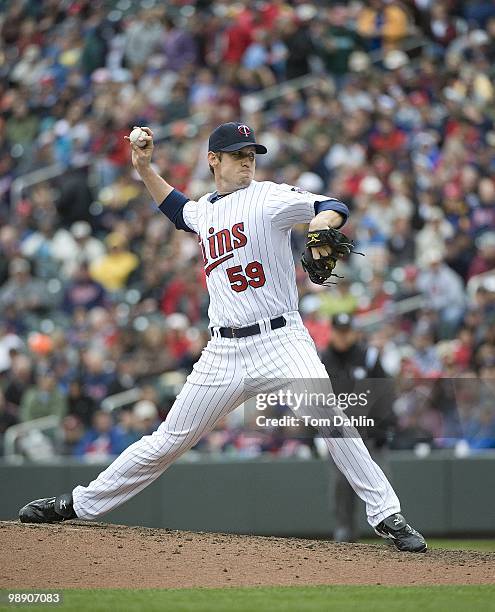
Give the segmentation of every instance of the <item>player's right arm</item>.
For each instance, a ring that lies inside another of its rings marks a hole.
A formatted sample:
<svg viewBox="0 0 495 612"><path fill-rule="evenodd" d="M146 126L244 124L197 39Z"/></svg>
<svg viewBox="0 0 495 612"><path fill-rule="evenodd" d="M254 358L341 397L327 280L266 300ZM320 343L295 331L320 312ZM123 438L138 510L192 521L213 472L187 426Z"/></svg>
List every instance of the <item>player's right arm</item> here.
<svg viewBox="0 0 495 612"><path fill-rule="evenodd" d="M156 203L160 203L172 192L174 188L160 176L155 172L151 165L152 154L154 146L153 143L153 133L151 129L147 127L140 127L146 134L146 146L141 147L130 141L128 136L124 137L130 142L132 159L132 163L134 167L139 174L150 194Z"/></svg>
<svg viewBox="0 0 495 612"><path fill-rule="evenodd" d="M191 232L195 232L196 230L194 221L195 211L188 197L183 194L172 186L159 175L155 171L151 165L152 154L154 146L153 143L153 133L151 129L147 127L140 127L146 134L146 146L141 147L134 143L130 142L129 137L125 137L130 143L132 154L132 164L140 176L147 189L159 208L175 225L179 229ZM188 209L185 208L188 203L189 205Z"/></svg>

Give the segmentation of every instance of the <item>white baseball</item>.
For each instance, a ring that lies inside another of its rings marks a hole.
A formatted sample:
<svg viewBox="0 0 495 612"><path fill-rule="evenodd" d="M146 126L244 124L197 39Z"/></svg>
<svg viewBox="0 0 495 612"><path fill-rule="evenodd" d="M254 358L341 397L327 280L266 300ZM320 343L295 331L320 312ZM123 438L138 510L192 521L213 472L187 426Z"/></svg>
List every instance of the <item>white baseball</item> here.
<svg viewBox="0 0 495 612"><path fill-rule="evenodd" d="M130 142L135 144L140 147L145 147L147 142L145 138L146 134L141 128L137 127L132 130L129 136Z"/></svg>

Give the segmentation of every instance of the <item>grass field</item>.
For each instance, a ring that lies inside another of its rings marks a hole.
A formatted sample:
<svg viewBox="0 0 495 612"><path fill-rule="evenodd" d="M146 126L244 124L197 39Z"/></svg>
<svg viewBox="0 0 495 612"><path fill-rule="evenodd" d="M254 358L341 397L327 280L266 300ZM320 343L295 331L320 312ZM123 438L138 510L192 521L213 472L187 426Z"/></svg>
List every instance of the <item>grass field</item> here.
<svg viewBox="0 0 495 612"><path fill-rule="evenodd" d="M56 606L0 606L0 610L12 610L16 608L24 610L55 609L82 612L106 612L110 610L135 611L200 612L293 612L359 611L415 612L419 609L423 612L464 612L468 610L488 612L495 609L495 585L477 586L395 587L373 586L346 587L342 586L210 589L136 590L132 591L116 590L64 590L64 604Z"/></svg>

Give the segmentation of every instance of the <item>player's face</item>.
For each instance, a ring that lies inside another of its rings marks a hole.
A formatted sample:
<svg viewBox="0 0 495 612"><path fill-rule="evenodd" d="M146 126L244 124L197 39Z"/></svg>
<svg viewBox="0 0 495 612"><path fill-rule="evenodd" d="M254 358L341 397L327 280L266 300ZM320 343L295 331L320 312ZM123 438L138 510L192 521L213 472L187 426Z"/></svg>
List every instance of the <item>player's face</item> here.
<svg viewBox="0 0 495 612"><path fill-rule="evenodd" d="M226 191L232 191L248 187L254 177L256 162L255 160L256 156L254 146L247 146L237 151L231 152L222 152L220 159L216 155L215 176L215 180L218 188Z"/></svg>

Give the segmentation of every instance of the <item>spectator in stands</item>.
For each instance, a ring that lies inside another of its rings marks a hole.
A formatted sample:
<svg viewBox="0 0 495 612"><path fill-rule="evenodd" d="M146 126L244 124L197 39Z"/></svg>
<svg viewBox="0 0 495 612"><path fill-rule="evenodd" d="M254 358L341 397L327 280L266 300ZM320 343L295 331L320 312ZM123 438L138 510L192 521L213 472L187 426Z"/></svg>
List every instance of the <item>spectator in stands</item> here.
<svg viewBox="0 0 495 612"><path fill-rule="evenodd" d="M12 357L11 367L7 374L7 382L4 391L6 400L16 408L17 413L26 389L34 384L33 369L33 365L31 359L26 355L21 352Z"/></svg>
<svg viewBox="0 0 495 612"><path fill-rule="evenodd" d="M341 279L338 284L332 292L320 293L320 299L321 305L319 310L319 314L329 317L340 312L344 312L350 314L354 312L357 308L358 302L357 297L351 293L351 283L349 279L344 277L344 279Z"/></svg>
<svg viewBox="0 0 495 612"><path fill-rule="evenodd" d="M113 371L108 369L104 356L95 350L89 350L84 352L82 359L81 383L84 396L88 397L95 402L100 402L108 395L108 391L113 381L115 376Z"/></svg>
<svg viewBox="0 0 495 612"><path fill-rule="evenodd" d="M134 355L123 354L121 349L121 355L117 363L114 379L108 388L108 392L109 396L127 391L138 387L138 380L136 374L137 369Z"/></svg>
<svg viewBox="0 0 495 612"><path fill-rule="evenodd" d="M26 148L35 138L38 132L39 126L39 119L35 114L30 112L27 103L23 100L19 100L19 102L13 106L11 116L6 123L6 133L7 141L12 146L16 145L20 147L19 151L21 155L27 153Z"/></svg>
<svg viewBox="0 0 495 612"><path fill-rule="evenodd" d="M432 252L429 257L427 267L419 273L417 285L427 302L439 315L442 328L440 333L444 338L455 331L463 315L465 306L465 294L461 278L443 262L440 252Z"/></svg>
<svg viewBox="0 0 495 612"><path fill-rule="evenodd" d="M428 32L431 37L442 49L439 50L440 54L458 35L458 23L456 17L449 13L449 4L448 0L441 0L437 2L430 3L430 13L425 24Z"/></svg>
<svg viewBox="0 0 495 612"><path fill-rule="evenodd" d="M171 355L166 349L165 330L160 326L156 324L151 324L139 335L137 347L133 353L134 369L135 374L138 379L142 379L151 376L158 375L173 368L174 361Z"/></svg>
<svg viewBox="0 0 495 612"><path fill-rule="evenodd" d="M17 313L43 313L52 305L52 301L48 292L46 284L40 279L31 276L30 265L27 259L17 258L12 260L9 266L9 279L0 289L0 308L13 307Z"/></svg>
<svg viewBox="0 0 495 612"><path fill-rule="evenodd" d="M251 10L244 11L244 19L239 19L240 15L236 14L239 8L235 7L231 7L228 12L223 37L224 35L223 47L222 62L227 72L226 76L228 80L235 78L235 74L241 62L243 56L252 41L253 35L253 22Z"/></svg>
<svg viewBox="0 0 495 612"><path fill-rule="evenodd" d="M63 176L63 180L59 186L59 192L56 201L57 212L62 220L64 227L68 227L77 222L83 220L87 222L92 221L91 207L94 197L88 183L88 177L86 169L81 167L71 167L66 170ZM88 127L97 130L103 130L102 126L97 123L94 126L88 119ZM95 136L92 141L91 147L97 148L98 141ZM108 155L110 156L111 152L109 145Z"/></svg>
<svg viewBox="0 0 495 612"><path fill-rule="evenodd" d="M151 55L157 50L163 37L163 26L160 20L162 12L160 9L142 9L139 14L130 20L125 33L124 54L125 62L131 69L138 70L142 69Z"/></svg>
<svg viewBox="0 0 495 612"><path fill-rule="evenodd" d="M144 435L150 435L156 428L159 424L158 411L156 405L152 402L148 400L141 400L135 404L132 410L132 415L134 424L133 429L136 435L138 439Z"/></svg>
<svg viewBox="0 0 495 612"><path fill-rule="evenodd" d="M472 415L468 422L464 423L464 434L470 448L479 450L482 449L495 448L495 414L492 402L489 405L481 407L478 412Z"/></svg>
<svg viewBox="0 0 495 612"><path fill-rule="evenodd" d="M135 421L132 409L122 409L117 412L115 418L116 422L115 429L121 441L122 447L125 448L136 442L141 437L135 429Z"/></svg>
<svg viewBox="0 0 495 612"><path fill-rule="evenodd" d="M76 309L90 310L94 308L103 306L105 302L106 293L103 287L97 282L91 279L88 264L84 262L74 272L72 281L65 288L62 308L67 314L72 315Z"/></svg>
<svg viewBox="0 0 495 612"><path fill-rule="evenodd" d="M315 25L314 29L318 34L315 43L318 54L323 61L326 69L331 75L342 76L349 72L349 58L354 52L363 48L363 44L359 35L355 30L349 27L349 9L345 3L337 3L326 9L325 19Z"/></svg>
<svg viewBox="0 0 495 612"><path fill-rule="evenodd" d="M97 408L97 402L92 398L84 393L80 381L76 379L70 382L67 397L67 403L68 407L67 411L68 415L74 416L83 427L89 427L92 422L93 416Z"/></svg>
<svg viewBox="0 0 495 612"><path fill-rule="evenodd" d="M442 366L433 337L430 331L425 329L418 332L414 336L414 342L415 352L411 361L417 372L420 377L440 376L442 370Z"/></svg>
<svg viewBox="0 0 495 612"><path fill-rule="evenodd" d="M91 227L89 223L85 221L76 221L70 228L70 236L66 238L70 246L69 251L63 258L63 266L61 272L65 278L70 279L80 264L90 264L104 256L105 252L105 248L101 241L91 235Z"/></svg>
<svg viewBox="0 0 495 612"><path fill-rule="evenodd" d="M166 16L163 20L164 33L163 34L163 51L166 58L166 69L176 73L185 71L197 62L197 52L195 40L187 28L181 28L177 27L173 19Z"/></svg>
<svg viewBox="0 0 495 612"><path fill-rule="evenodd" d="M471 213L471 219L472 233L478 236L482 233L492 230L495 226L495 183L493 179L485 177L480 180L477 197L478 204Z"/></svg>
<svg viewBox="0 0 495 612"><path fill-rule="evenodd" d="M290 15L281 15L277 21L278 29L280 33L280 40L284 44L286 49L285 60L285 79L290 80L295 79L307 75L310 71L310 63L312 55L316 54L316 50L311 32L311 24L310 20L314 17L311 6L306 5L303 7L299 7L299 20ZM306 7L309 12L304 13Z"/></svg>
<svg viewBox="0 0 495 612"><path fill-rule="evenodd" d="M57 277L61 263L72 255L72 238L70 233L64 228L57 228L58 221L54 213L45 213L39 221L38 226L39 230L32 233L21 243L21 247L22 255L33 262L36 277L47 279Z"/></svg>
<svg viewBox="0 0 495 612"><path fill-rule="evenodd" d="M106 242L108 250L107 254L95 261L90 266L90 274L93 280L101 284L107 291L111 292L120 290L125 287L132 272L137 268L139 263L136 255L127 249L127 241L125 236L116 232L107 235Z"/></svg>
<svg viewBox="0 0 495 612"><path fill-rule="evenodd" d="M93 416L92 422L92 426L81 439L74 450L74 456L79 457L88 462L95 462L107 460L114 456L119 455L126 446L126 435L114 425L111 414L98 409Z"/></svg>
<svg viewBox="0 0 495 612"><path fill-rule="evenodd" d="M404 217L396 217L393 223L393 227L391 231L391 235L387 242L388 250L390 254L390 265L394 267L408 264L409 262L414 261L415 249L415 244L408 219Z"/></svg>
<svg viewBox="0 0 495 612"><path fill-rule="evenodd" d="M284 60L287 50L285 46L282 42L272 40L273 37L263 30L256 30L253 34L253 40L244 53L242 60L242 66L253 74L257 78L264 88L274 85L276 82L276 75L284 71Z"/></svg>
<svg viewBox="0 0 495 612"><path fill-rule="evenodd" d="M60 391L57 387L57 381L53 372L49 370L39 373L36 379L35 386L27 389L22 397L20 408L20 420L24 422L48 416L55 416L62 420L67 411L67 398Z"/></svg>
<svg viewBox="0 0 495 612"><path fill-rule="evenodd" d="M357 21L357 29L359 33L366 41L370 50L382 48L392 48L397 47L400 43L409 33L411 25L409 17L403 5L396 0L371 0L361 8Z"/></svg>
<svg viewBox="0 0 495 612"><path fill-rule="evenodd" d="M74 456L76 449L80 443L85 431L84 425L76 416L69 414L62 419L62 423L59 437L56 441L55 447L57 454L64 456Z"/></svg>
<svg viewBox="0 0 495 612"><path fill-rule="evenodd" d="M416 258L420 264L425 264L427 259L431 258L431 253L445 252L445 242L454 236L454 229L450 223L446 220L442 211L438 208L432 208L429 212L424 226L416 235L415 241L416 245Z"/></svg>
<svg viewBox="0 0 495 612"><path fill-rule="evenodd" d="M23 348L24 344L21 338L16 334L11 332L5 322L0 319L0 374L9 370L12 365L12 353L15 353Z"/></svg>
<svg viewBox="0 0 495 612"><path fill-rule="evenodd" d="M104 67L107 55L109 51L109 45L111 34L109 27L104 21L101 21L93 27L88 29L85 37L83 49L81 55L81 68L84 75L89 78L94 71L99 68Z"/></svg>
<svg viewBox="0 0 495 612"><path fill-rule="evenodd" d="M471 262L467 276L468 280L472 277L477 275L486 273L495 268L495 231L489 231L491 232L486 232L479 237L476 244L479 250Z"/></svg>

